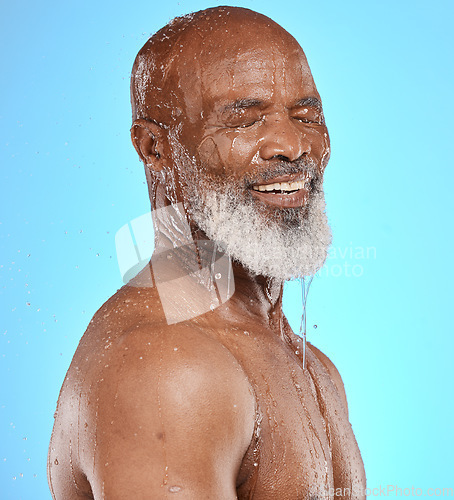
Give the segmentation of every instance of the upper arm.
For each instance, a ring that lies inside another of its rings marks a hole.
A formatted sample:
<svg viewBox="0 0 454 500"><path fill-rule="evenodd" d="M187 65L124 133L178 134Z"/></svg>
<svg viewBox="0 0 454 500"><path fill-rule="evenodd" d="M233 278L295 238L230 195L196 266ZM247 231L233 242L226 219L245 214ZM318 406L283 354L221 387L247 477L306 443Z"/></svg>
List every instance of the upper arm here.
<svg viewBox="0 0 454 500"><path fill-rule="evenodd" d="M95 427L94 464L85 467L95 498L121 499L126 498L142 499L163 498L176 491L185 499L221 498L236 498L235 482L242 459L252 437L255 413L255 401L245 374L231 354L220 344L204 337L171 337L145 342L149 337L149 333L135 333L109 362L96 388L96 399L88 406L89 420Z"/></svg>
<svg viewBox="0 0 454 500"><path fill-rule="evenodd" d="M311 344L311 348L328 372L329 375L336 388L338 393L345 405L346 412L348 416L348 406L346 394L343 382L340 374L333 362L321 351L317 348Z"/></svg>

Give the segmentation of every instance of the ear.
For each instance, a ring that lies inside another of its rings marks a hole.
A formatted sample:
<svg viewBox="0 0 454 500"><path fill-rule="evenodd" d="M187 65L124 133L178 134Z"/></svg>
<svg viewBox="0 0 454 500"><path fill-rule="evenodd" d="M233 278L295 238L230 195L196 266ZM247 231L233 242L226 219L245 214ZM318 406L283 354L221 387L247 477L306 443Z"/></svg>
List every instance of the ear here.
<svg viewBox="0 0 454 500"><path fill-rule="evenodd" d="M151 170L158 171L162 170L169 158L169 150L166 130L161 126L155 122L143 119L136 119L131 128L131 140L140 158Z"/></svg>

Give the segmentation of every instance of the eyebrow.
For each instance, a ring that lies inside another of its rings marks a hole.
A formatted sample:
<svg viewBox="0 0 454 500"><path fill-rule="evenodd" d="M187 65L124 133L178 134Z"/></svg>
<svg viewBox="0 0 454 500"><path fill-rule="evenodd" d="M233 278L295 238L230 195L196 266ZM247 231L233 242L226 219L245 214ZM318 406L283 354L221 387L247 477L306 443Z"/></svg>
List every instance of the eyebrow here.
<svg viewBox="0 0 454 500"><path fill-rule="evenodd" d="M229 111L234 111L256 107L260 107L264 105L264 103L262 100L251 98L242 98L228 104L223 107L222 112ZM322 104L320 100L316 97L308 97L297 100L292 107L301 107L308 106L316 108L320 113L322 110Z"/></svg>
<svg viewBox="0 0 454 500"><path fill-rule="evenodd" d="M244 98L236 100L232 103L230 103L223 107L222 111L234 111L256 107L259 107L263 105L263 101L258 99L250 98Z"/></svg>
<svg viewBox="0 0 454 500"><path fill-rule="evenodd" d="M314 97L306 97L296 101L293 107L299 107L310 106L315 108L319 111L321 112L322 110L322 106L321 102L318 98Z"/></svg>

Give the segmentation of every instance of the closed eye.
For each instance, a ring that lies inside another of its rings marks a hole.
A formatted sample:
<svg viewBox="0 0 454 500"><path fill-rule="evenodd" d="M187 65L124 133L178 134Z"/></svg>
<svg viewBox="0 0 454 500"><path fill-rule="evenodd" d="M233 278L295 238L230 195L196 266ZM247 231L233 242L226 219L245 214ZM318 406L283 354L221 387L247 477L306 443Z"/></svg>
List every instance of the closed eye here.
<svg viewBox="0 0 454 500"><path fill-rule="evenodd" d="M262 119L262 114L263 104L260 100L252 98L242 98L226 105L221 111L221 115L226 126L232 128L249 128Z"/></svg>
<svg viewBox="0 0 454 500"><path fill-rule="evenodd" d="M324 123L324 119L323 114L317 111L318 112L310 111L302 111L304 112L298 113L292 116L293 119L303 123L310 124L319 125L323 125Z"/></svg>
<svg viewBox="0 0 454 500"><path fill-rule="evenodd" d="M251 127L259 121L258 119L254 119L249 122L241 124L236 126L236 128L247 128Z"/></svg>
<svg viewBox="0 0 454 500"><path fill-rule="evenodd" d="M291 114L292 118L306 124L323 125L325 122L321 103L319 99L315 97L308 97L299 100L295 104L291 109Z"/></svg>
<svg viewBox="0 0 454 500"><path fill-rule="evenodd" d="M299 121L303 123L312 124L319 124L319 125L323 124L323 120L319 118L317 119L311 119L308 117L304 117L294 116L296 117L291 117L295 120Z"/></svg>
<svg viewBox="0 0 454 500"><path fill-rule="evenodd" d="M244 116L238 116L226 121L225 124L228 128L249 128L261 121L262 117L258 116L248 116L250 117Z"/></svg>

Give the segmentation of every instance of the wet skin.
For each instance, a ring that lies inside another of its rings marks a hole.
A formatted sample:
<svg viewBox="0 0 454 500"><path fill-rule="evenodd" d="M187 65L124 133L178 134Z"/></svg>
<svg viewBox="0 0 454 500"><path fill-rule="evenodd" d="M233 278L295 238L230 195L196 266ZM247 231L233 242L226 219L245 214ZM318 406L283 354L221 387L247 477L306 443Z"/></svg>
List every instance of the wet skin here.
<svg viewBox="0 0 454 500"><path fill-rule="evenodd" d="M302 499L327 496L330 489L347 489L335 498L349 498L348 487L360 499L365 485L364 467L348 418L347 404L341 379L331 360L309 344L306 370L302 369L301 345L282 315L282 285L262 276L254 276L239 264L234 264L235 295L223 305L189 321L167 325L156 287L123 286L95 315L79 345L61 391L49 456L49 476L54 498L69 500L82 497L114 499ZM321 109L320 99L303 52L293 38L269 20L243 9L231 9L228 18L222 18L229 28L205 18L199 21L197 43L190 44L172 67L169 76L180 110L177 128L170 115L165 127L139 118L133 128L133 140L140 157L155 171L172 168L168 130L178 130L178 139L216 183L227 177L244 184L244 179L254 179L247 189L266 219L279 207L304 206L311 195L307 186L289 194L255 191L253 186L304 179L305 171L284 177L272 174L283 159L291 162L306 157L314 161L321 176L329 156L329 141ZM162 186L158 186L155 207L168 203ZM176 198L184 201L184 190L177 185ZM240 29L246 16L249 29ZM230 35L240 30L242 37Z"/></svg>
<svg viewBox="0 0 454 500"><path fill-rule="evenodd" d="M288 34L284 40L281 32L275 33L271 29L264 40L263 28L255 29L251 26L248 37L243 37L232 47L205 41L213 47L204 58L195 59L188 50L172 76L181 90L181 104L182 112L177 121L182 130L178 135L179 141L185 145L188 155L204 166L205 173L213 177L214 182L227 178L234 181L240 181L246 176L254 176L256 186L282 182L297 181L305 178L304 171L292 175L265 177L282 159L292 161L311 157L322 171L329 158L329 138L325 123L320 99L304 54L298 44ZM282 207L297 207L306 204L308 196L307 189L300 189L297 193L285 194L254 191L250 185L250 192L261 204ZM180 201L184 198L179 192ZM231 45L231 40L225 41Z"/></svg>
<svg viewBox="0 0 454 500"><path fill-rule="evenodd" d="M219 58L220 54L216 54L216 61L199 69L203 89L210 89L195 100L189 96L185 99L186 112L180 140L185 144L198 146L187 151L205 166L205 171L215 179L228 177L233 180L241 180L245 175L254 176L254 185L264 186L278 182L293 182L306 179L304 171L295 174L266 176L282 158L290 162L310 156L320 166L324 154L327 162L329 151L329 140L318 93L314 84L304 55L299 47L287 47L287 51L281 51L275 42L260 49L244 49L240 56ZM281 207L301 207L308 201L308 190L303 188L291 193L261 192L249 187L249 191L260 203ZM202 102L203 128L196 118L198 108L193 101ZM179 79L184 82L186 75L182 74Z"/></svg>

